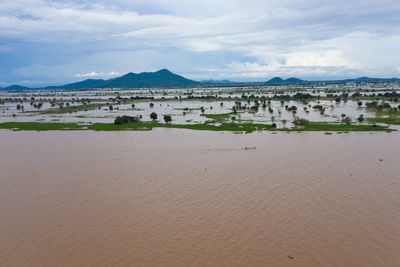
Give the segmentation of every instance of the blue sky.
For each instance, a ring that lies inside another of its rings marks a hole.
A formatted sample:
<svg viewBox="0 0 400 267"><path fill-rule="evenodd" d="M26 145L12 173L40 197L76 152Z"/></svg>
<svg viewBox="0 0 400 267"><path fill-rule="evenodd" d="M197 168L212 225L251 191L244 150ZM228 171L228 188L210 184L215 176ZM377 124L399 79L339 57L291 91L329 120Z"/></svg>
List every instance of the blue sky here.
<svg viewBox="0 0 400 267"><path fill-rule="evenodd" d="M29 86L52 85L77 81L89 78L111 78L130 72L154 71L165 68L194 80L213 79L228 79L238 81L255 81L266 80L274 76L295 77L314 80L365 76L376 77L400 77L400 4L398 0L363 1L281 0L248 0L244 1L226 0L185 0L163 1L157 0L75 1L71 0L1 0L0 9L0 87L16 83Z"/></svg>

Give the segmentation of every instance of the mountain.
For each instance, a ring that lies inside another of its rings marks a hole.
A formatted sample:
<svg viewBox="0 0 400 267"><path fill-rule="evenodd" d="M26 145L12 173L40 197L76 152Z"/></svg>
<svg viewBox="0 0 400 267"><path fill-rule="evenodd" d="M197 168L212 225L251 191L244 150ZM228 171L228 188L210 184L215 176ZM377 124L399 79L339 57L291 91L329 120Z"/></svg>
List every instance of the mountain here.
<svg viewBox="0 0 400 267"><path fill-rule="evenodd" d="M393 82L400 81L400 79L396 78L376 78L362 77L358 77L360 78L350 79L343 80L343 82L352 82L359 83L363 82L370 83L389 82Z"/></svg>
<svg viewBox="0 0 400 267"><path fill-rule="evenodd" d="M101 79L89 79L79 82L67 84L60 87L57 88L68 89L79 89L92 88L96 88L105 82L105 80Z"/></svg>
<svg viewBox="0 0 400 267"><path fill-rule="evenodd" d="M12 85L1 89L2 90L11 90L9 91L18 90L29 90L30 88L24 86L16 85Z"/></svg>
<svg viewBox="0 0 400 267"><path fill-rule="evenodd" d="M294 84L302 83L306 82L302 80L297 78L289 78L285 80L279 77L275 77L271 79L268 81L264 83L267 85L273 85L290 84Z"/></svg>
<svg viewBox="0 0 400 267"><path fill-rule="evenodd" d="M292 77L287 79L284 81L287 83L302 83L306 81L296 78Z"/></svg>
<svg viewBox="0 0 400 267"><path fill-rule="evenodd" d="M210 80L205 80L201 81L201 83L206 84L224 84L233 83L232 81L226 80L218 80L208 79Z"/></svg>
<svg viewBox="0 0 400 267"><path fill-rule="evenodd" d="M207 80L200 82L194 81L173 73L166 69L163 69L155 72L129 73L120 77L107 80L99 79L89 79L82 81L59 86L51 86L47 87L33 88L17 85L12 85L4 88L0 88L0 90L5 90L14 91L18 90L53 89L79 89L102 88L157 88L176 87L207 86L232 86L231 83L236 86L269 85L311 84L343 84L351 82L356 83L372 83L395 82L400 82L400 79L396 78L377 78L361 77L353 79L335 80L307 81L292 77L285 80L279 77L275 77L266 82L234 82L227 80Z"/></svg>
<svg viewBox="0 0 400 267"><path fill-rule="evenodd" d="M173 73L166 69L164 69L154 72L145 72L137 74L133 73L129 73L123 76L105 81L97 86L99 88L144 88L167 87L183 87L199 85L201 83L191 80L187 79L183 77Z"/></svg>
<svg viewBox="0 0 400 267"><path fill-rule="evenodd" d="M279 77L275 77L266 82L268 84L273 84L284 83L284 80L281 78Z"/></svg>

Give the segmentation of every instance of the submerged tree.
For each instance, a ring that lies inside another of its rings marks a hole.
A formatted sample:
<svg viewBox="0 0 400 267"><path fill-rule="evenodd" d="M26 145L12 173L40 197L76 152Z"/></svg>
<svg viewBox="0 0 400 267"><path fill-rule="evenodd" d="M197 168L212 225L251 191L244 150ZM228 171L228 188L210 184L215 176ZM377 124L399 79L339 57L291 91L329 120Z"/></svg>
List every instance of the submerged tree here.
<svg viewBox="0 0 400 267"><path fill-rule="evenodd" d="M350 117L346 117L342 119L342 122L346 124L346 125L350 125L351 123L351 118Z"/></svg>
<svg viewBox="0 0 400 267"><path fill-rule="evenodd" d="M150 114L150 118L154 121L156 120L158 116L157 115L155 112L153 112Z"/></svg>
<svg viewBox="0 0 400 267"><path fill-rule="evenodd" d="M311 122L306 119L296 118L293 122L294 125L299 126L305 126L310 125L308 124Z"/></svg>
<svg viewBox="0 0 400 267"><path fill-rule="evenodd" d="M171 121L172 121L172 119L170 115L164 115L164 117L163 117L165 122L168 123Z"/></svg>

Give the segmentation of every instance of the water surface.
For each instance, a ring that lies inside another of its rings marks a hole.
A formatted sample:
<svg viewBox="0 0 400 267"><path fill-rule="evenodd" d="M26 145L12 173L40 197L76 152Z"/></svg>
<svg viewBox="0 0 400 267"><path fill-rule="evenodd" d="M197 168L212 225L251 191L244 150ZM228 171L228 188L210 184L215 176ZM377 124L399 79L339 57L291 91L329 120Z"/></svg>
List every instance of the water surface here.
<svg viewBox="0 0 400 267"><path fill-rule="evenodd" d="M400 145L398 133L357 133L325 135L321 133L270 133L238 134L168 129L157 129L148 132L24 132L0 131L0 266L281 266L398 266L400 262ZM254 146L258 148L247 150L242 148Z"/></svg>

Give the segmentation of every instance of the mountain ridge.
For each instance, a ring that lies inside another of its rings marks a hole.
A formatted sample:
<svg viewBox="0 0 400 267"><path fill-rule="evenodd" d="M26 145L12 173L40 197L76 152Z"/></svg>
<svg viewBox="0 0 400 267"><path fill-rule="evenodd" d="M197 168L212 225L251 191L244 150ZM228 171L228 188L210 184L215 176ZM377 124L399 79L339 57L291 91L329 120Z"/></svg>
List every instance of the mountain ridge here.
<svg viewBox="0 0 400 267"><path fill-rule="evenodd" d="M400 79L396 78L378 78L362 77L351 79L333 80L311 81L303 80L298 78L292 77L283 80L281 77L274 77L265 82L234 82L227 80L206 80L200 82L188 79L182 76L173 73L166 69L162 69L154 72L146 72L136 73L130 72L122 76L106 80L102 79L88 79L81 81L58 86L53 86L33 88L23 86L15 84L7 87L0 88L2 90L16 91L38 89L79 89L112 88L157 88L180 87L188 87L206 85L213 85L239 84L243 85L250 84L273 85L308 84L313 83L347 83L352 82L356 83L369 82L400 82Z"/></svg>

